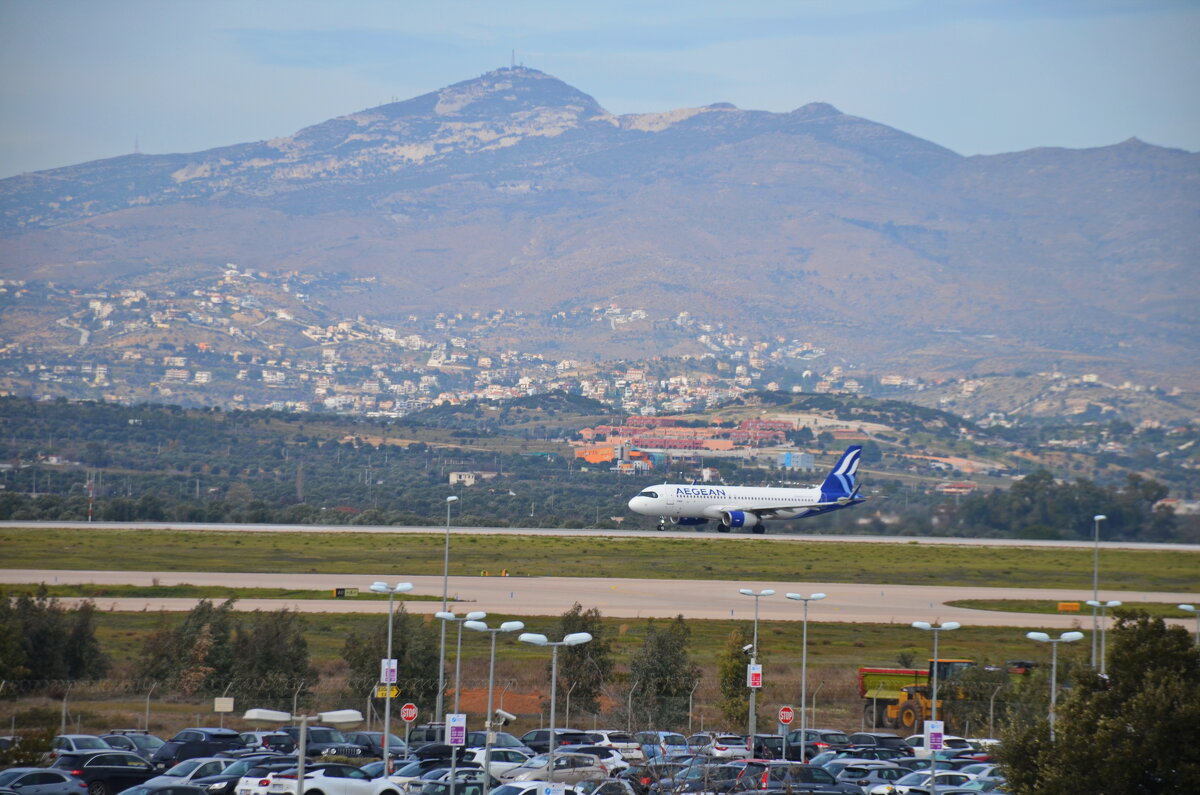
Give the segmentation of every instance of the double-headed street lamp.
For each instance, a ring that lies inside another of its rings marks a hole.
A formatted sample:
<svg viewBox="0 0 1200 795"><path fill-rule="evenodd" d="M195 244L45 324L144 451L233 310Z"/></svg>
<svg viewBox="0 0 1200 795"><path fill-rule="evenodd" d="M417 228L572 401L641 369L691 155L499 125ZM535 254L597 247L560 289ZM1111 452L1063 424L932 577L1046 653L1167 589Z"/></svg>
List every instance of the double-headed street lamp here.
<svg viewBox="0 0 1200 795"><path fill-rule="evenodd" d="M298 715L281 711L266 709L252 709L244 713L243 720L250 722L270 722L279 723L300 722L300 735L297 753L297 780L295 788L295 795L303 795L305 784L305 770L307 758L307 727L310 720L335 725L361 722L363 717L360 711L351 709L337 710L310 715Z"/></svg>
<svg viewBox="0 0 1200 795"><path fill-rule="evenodd" d="M490 795L490 762L494 736L493 725L495 714L493 707L494 679L494 670L496 647L496 635L501 632L510 632L524 629L524 624L520 621L510 621L502 623L498 628L489 628L485 622L477 620L468 620L462 625L469 629L489 633L491 637L491 643L489 663L489 676L487 710L487 715L485 724L486 734L483 766L484 772L483 795Z"/></svg>
<svg viewBox="0 0 1200 795"><path fill-rule="evenodd" d="M1104 515L1098 514L1093 517L1094 525L1094 532L1093 536L1094 544L1093 567L1093 598L1087 603L1093 605L1093 628L1091 654L1091 665L1094 669L1097 664L1097 637L1099 629L1097 607L1099 603L1098 590L1098 546L1100 527L1100 523L1108 518Z"/></svg>
<svg viewBox="0 0 1200 795"><path fill-rule="evenodd" d="M393 631L393 598L396 593L402 593L412 590L412 583L399 583L394 586L389 586L386 582L378 581L369 586L373 593L388 593L388 618L386 660L381 678L386 689L385 694L385 721L382 748L385 767L389 774L392 768L392 761L389 754L391 706L391 694L392 686L397 684L395 680L396 669L393 665L392 649Z"/></svg>
<svg viewBox="0 0 1200 795"><path fill-rule="evenodd" d="M1087 604L1093 607L1094 611L1097 607L1100 609L1100 671L1101 675L1105 675L1106 671L1106 609L1113 608L1121 606L1122 602L1118 600L1110 600L1106 602L1100 602L1096 600L1088 600Z"/></svg>
<svg viewBox="0 0 1200 795"><path fill-rule="evenodd" d="M1196 630L1195 634L1196 640L1196 644L1200 647L1200 612L1195 605L1189 604L1180 604L1176 606L1181 610L1192 613L1196 619Z"/></svg>
<svg viewBox="0 0 1200 795"><path fill-rule="evenodd" d="M448 575L450 540L450 512L451 504L458 501L459 497L455 495L446 497L446 514L443 583L442 612L447 611L448 603ZM441 627L439 650L439 671L438 690L436 698L436 720L439 722L443 721L443 699L445 684L445 658L446 626L444 621Z"/></svg>
<svg viewBox="0 0 1200 795"><path fill-rule="evenodd" d="M814 593L807 597L794 593L787 593L786 598L797 601L802 601L804 605L802 639L802 672L800 733L801 741L801 761L807 762L806 756L807 738L806 734L807 722L807 675L806 671L807 653L807 639L808 605L809 601L817 601L826 598L826 593Z"/></svg>
<svg viewBox="0 0 1200 795"><path fill-rule="evenodd" d="M559 646L574 646L589 642L594 638L590 633L584 632L566 634L561 641L550 642L544 634L530 633L523 633L518 637L519 641L539 646L548 646L552 648L551 705L549 727L547 781L553 781L554 769L554 756L557 740L555 732L557 673L557 654Z"/></svg>
<svg viewBox="0 0 1200 795"><path fill-rule="evenodd" d="M756 592L751 589L744 588L739 590L740 594L753 597L755 601L755 607L750 666L757 665L758 633L759 601L761 597L774 595L775 591L771 588ZM752 755L754 747L754 736L756 732L756 688L750 686L748 723L749 745Z"/></svg>
<svg viewBox="0 0 1200 795"><path fill-rule="evenodd" d="M434 616L443 622L443 630L446 622L455 622L458 626L457 630L456 653L455 692L453 711L456 715L459 711L459 702L460 688L462 627L464 623L470 621L479 621L487 617L487 613L482 611L476 611L468 613L463 617L456 616L453 612L445 611L438 611Z"/></svg>
<svg viewBox="0 0 1200 795"><path fill-rule="evenodd" d="M1026 637L1034 641L1051 644L1052 652L1049 717L1049 736L1052 743L1055 738L1056 703L1056 691L1057 645L1063 642L1073 642L1084 637L1083 632L1073 631L1064 633L1057 639L1050 637L1047 633L1039 632L1027 632Z"/></svg>

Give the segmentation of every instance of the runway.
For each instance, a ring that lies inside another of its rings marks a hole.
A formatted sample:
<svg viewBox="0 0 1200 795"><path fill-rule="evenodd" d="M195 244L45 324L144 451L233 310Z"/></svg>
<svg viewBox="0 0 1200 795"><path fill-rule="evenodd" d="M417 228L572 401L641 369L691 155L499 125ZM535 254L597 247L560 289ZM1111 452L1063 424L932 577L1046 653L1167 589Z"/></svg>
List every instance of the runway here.
<svg viewBox="0 0 1200 795"><path fill-rule="evenodd" d="M454 576L447 582L452 611L481 610L502 615L557 616L569 610L575 601L608 617L637 618L752 619L755 601L738 593L739 588L775 589L775 596L758 599L760 620L792 621L800 617L801 605L784 597L787 592L828 594L826 600L810 603L810 622L909 624L913 621L958 621L964 625L1055 629L1081 627L1090 623L1090 610L1082 603L1091 597L1091 590L880 585L839 583L583 578L468 577ZM364 591L376 580L395 582L395 576L366 573L357 576L313 574L182 572L146 572L0 569L0 583L179 585L318 590L352 587ZM386 613L387 600L341 600L239 599L238 609L272 611L287 607L304 613ZM948 606L945 602L962 599L1028 599L1081 602L1080 613L1034 614L974 610ZM136 611L187 611L198 601L190 598L102 598L93 599L99 610ZM1121 591L1122 601L1195 602L1196 593ZM441 597L441 576L406 577L414 586L412 595ZM430 614L441 609L441 599L404 602L409 613ZM61 599L67 605L80 599ZM1189 625L1183 616L1177 623Z"/></svg>

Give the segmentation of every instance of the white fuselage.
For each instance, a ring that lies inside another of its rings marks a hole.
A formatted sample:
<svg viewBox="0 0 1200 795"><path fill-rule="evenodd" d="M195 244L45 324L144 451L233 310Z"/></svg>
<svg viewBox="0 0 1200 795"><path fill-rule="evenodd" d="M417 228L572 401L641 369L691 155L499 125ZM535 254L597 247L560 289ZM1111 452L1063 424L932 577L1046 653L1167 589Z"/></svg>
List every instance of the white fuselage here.
<svg viewBox="0 0 1200 795"><path fill-rule="evenodd" d="M770 512L771 519L789 519L801 517L810 512L815 505L822 502L821 488L808 488L747 487L674 484L663 484L648 487L628 502L630 509L639 514L672 518L721 519L724 513L733 510L760 512Z"/></svg>

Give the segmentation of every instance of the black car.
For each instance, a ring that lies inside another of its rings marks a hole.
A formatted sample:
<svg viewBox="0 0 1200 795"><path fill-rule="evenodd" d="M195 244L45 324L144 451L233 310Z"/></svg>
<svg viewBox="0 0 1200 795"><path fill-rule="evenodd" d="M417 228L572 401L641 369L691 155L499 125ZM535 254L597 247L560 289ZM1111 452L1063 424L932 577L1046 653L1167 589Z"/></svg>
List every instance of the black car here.
<svg viewBox="0 0 1200 795"><path fill-rule="evenodd" d="M537 753L547 753L549 749L550 729L538 729L526 733L520 738L522 743ZM556 747L567 745L585 745L590 744L590 740L586 732L565 728L557 728L554 730L556 739Z"/></svg>
<svg viewBox="0 0 1200 795"><path fill-rule="evenodd" d="M789 732L787 738L789 749L788 758L800 758L789 750L793 747L804 746L805 761L827 750L838 750L850 746L850 740L845 733L837 730L825 729L805 728L802 739L800 729Z"/></svg>
<svg viewBox="0 0 1200 795"><path fill-rule="evenodd" d="M150 760L157 769L164 770L182 761L193 758L215 756L224 751L236 750L244 747L238 732L231 729L213 728L190 728L181 731L155 751Z"/></svg>
<svg viewBox="0 0 1200 795"><path fill-rule="evenodd" d="M856 747L879 747L899 750L903 752L905 756L914 756L915 752L911 746L898 736L882 732L858 732L848 735L849 745Z"/></svg>
<svg viewBox="0 0 1200 795"><path fill-rule="evenodd" d="M407 744L410 750L415 751L426 745L445 743L445 723L429 723L427 724L419 724L410 728L407 734Z"/></svg>
<svg viewBox="0 0 1200 795"><path fill-rule="evenodd" d="M288 758L277 754L259 754L252 756L243 756L219 773L192 779L191 784L202 789L208 795L233 795L238 781L244 776L253 775L251 771L274 761L280 769L296 766L295 757ZM286 760L281 763L276 760ZM262 768L264 773L267 768Z"/></svg>
<svg viewBox="0 0 1200 795"><path fill-rule="evenodd" d="M795 794L806 793L861 795L862 791L857 785L840 783L825 769L811 765L783 761L775 763L771 763L760 773L753 775L743 775L736 786L735 791L757 791L762 795L766 792Z"/></svg>
<svg viewBox="0 0 1200 795"><path fill-rule="evenodd" d="M348 743L358 746L363 756L378 758L382 758L383 752L383 741L384 733L377 731L357 731L344 734ZM391 757L403 757L407 755L407 746L403 740L394 734L390 734L388 742L388 752Z"/></svg>
<svg viewBox="0 0 1200 795"><path fill-rule="evenodd" d="M311 757L323 756L328 757L363 757L362 749L358 746L347 741L346 737L338 730L333 728L320 726L308 726L306 734L306 756ZM288 726L281 730L288 735L299 745L301 741L301 731L299 726Z"/></svg>
<svg viewBox="0 0 1200 795"><path fill-rule="evenodd" d="M137 754L150 761L155 752L165 743L162 739L143 730L116 730L100 737L115 749L129 751Z"/></svg>
<svg viewBox="0 0 1200 795"><path fill-rule="evenodd" d="M111 795L140 784L156 776L158 772L154 766L139 756L130 752L111 750L80 753L64 753L53 762L50 767L68 772L86 783L88 795Z"/></svg>
<svg viewBox="0 0 1200 795"><path fill-rule="evenodd" d="M82 795L88 789L85 780L72 775L69 771L32 767L16 767L0 771L0 793L24 795Z"/></svg>

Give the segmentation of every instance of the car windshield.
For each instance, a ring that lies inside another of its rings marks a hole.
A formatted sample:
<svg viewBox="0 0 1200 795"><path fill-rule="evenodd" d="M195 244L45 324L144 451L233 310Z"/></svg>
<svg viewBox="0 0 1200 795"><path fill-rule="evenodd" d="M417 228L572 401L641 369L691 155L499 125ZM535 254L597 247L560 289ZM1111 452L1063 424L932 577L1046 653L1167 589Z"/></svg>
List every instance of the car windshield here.
<svg viewBox="0 0 1200 795"><path fill-rule="evenodd" d="M149 750L156 749L166 743L162 739L153 735L133 735L128 738L137 748Z"/></svg>
<svg viewBox="0 0 1200 795"><path fill-rule="evenodd" d="M420 761L415 761L406 765L395 772L394 775L408 777L419 776L423 771L423 763Z"/></svg>
<svg viewBox="0 0 1200 795"><path fill-rule="evenodd" d="M7 771L0 772L0 786L5 786L24 773L26 771L16 770L9 770Z"/></svg>
<svg viewBox="0 0 1200 795"><path fill-rule="evenodd" d="M344 743L345 739L340 731L329 729L309 729L308 734L308 739L310 742L323 743Z"/></svg>
<svg viewBox="0 0 1200 795"><path fill-rule="evenodd" d="M253 761L246 759L240 760L228 766L222 771L224 775L240 777L260 760Z"/></svg>
<svg viewBox="0 0 1200 795"><path fill-rule="evenodd" d="M183 777L188 775L194 771L201 763L198 759L190 759L177 764L163 773L162 775L176 777Z"/></svg>

